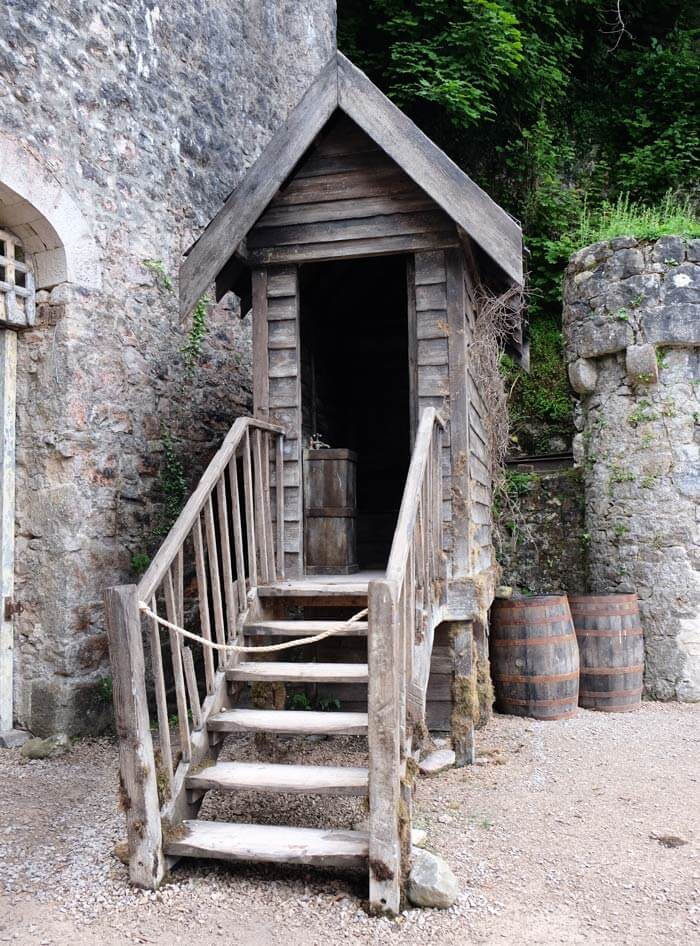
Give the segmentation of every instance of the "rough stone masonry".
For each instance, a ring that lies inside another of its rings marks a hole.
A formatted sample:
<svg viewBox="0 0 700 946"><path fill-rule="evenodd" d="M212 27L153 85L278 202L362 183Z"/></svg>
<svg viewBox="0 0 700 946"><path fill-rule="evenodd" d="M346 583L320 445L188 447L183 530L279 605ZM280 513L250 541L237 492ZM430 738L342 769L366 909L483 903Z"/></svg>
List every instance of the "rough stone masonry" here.
<svg viewBox="0 0 700 946"><path fill-rule="evenodd" d="M574 453L584 470L590 592L637 592L640 598L646 657L645 685L647 696L659 699L700 700L700 241L666 237L647 244L624 237L585 248L572 257L564 281L564 325L570 381L580 397Z"/></svg>
<svg viewBox="0 0 700 946"><path fill-rule="evenodd" d="M16 720L36 733L96 731L109 714L107 646L101 604L104 587L137 577L130 564L158 543L163 480L168 474L164 445L170 438L191 487L232 421L250 407L249 330L227 303L210 313L201 356L189 371L182 354L189 326L179 324L175 291L169 286L183 253L217 209L336 48L334 0L172 0L168 3L139 0L12 0L5 5L0 42L0 225L36 246L39 290L37 324L19 337L17 392L17 498L15 599L24 610L16 617Z"/></svg>

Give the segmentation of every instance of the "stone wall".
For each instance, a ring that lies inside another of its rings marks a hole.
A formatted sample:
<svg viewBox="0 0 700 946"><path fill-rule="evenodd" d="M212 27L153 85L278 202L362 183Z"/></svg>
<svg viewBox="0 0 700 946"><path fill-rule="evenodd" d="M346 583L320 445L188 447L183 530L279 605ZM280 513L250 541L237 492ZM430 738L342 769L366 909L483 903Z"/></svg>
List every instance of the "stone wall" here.
<svg viewBox="0 0 700 946"><path fill-rule="evenodd" d="M43 179L26 182L39 194L58 188L88 223L101 271L80 282L80 259L65 271L79 273L70 283L43 282L36 326L20 336L18 357L16 598L24 609L16 620L16 716L39 734L60 730L76 733L100 728L110 712L100 680L109 674L101 599L106 585L133 579L132 555L150 550L158 542L164 433L171 435L192 485L234 417L250 408L250 327L236 317L235 302L220 305L210 314L202 354L194 370L188 371L181 352L189 327L178 322L175 292L157 271L175 275L181 255L214 213L335 49L334 0L209 0L89 2L80 0L14 0L5 11L0 46L0 137L10 144L0 155L0 184L28 177L14 166L11 179L2 154L26 155L26 169L40 165ZM22 233L31 199L0 185L0 224ZM49 211L31 224L35 231L55 232Z"/></svg>
<svg viewBox="0 0 700 946"><path fill-rule="evenodd" d="M574 453L585 475L586 531L589 535L589 591L639 593L646 648L646 695L660 699L700 700L700 242L667 237L647 245L625 238L588 247L573 256L564 280L564 326L571 383L580 395Z"/></svg>
<svg viewBox="0 0 700 946"><path fill-rule="evenodd" d="M572 468L542 472L525 471L518 467L507 470L505 484L506 496L497 503L496 540L497 559L502 568L501 583L522 594L549 594L561 591L583 594L586 590L587 537L584 520L583 477L581 469Z"/></svg>

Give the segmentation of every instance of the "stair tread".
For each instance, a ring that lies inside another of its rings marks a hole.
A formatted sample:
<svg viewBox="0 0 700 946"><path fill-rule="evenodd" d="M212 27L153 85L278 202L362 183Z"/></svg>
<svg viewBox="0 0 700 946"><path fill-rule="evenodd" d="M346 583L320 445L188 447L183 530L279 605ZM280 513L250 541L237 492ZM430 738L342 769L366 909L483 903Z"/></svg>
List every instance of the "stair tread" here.
<svg viewBox="0 0 700 946"><path fill-rule="evenodd" d="M358 767L282 764L254 762L223 762L208 767L187 778L187 788L201 790L216 789L229 791L250 790L304 794L366 795L368 790L368 768Z"/></svg>
<svg viewBox="0 0 700 946"><path fill-rule="evenodd" d="M195 820L182 822L181 836L168 841L165 846L166 855L204 857L224 860L302 864L318 866L365 867L368 859L369 840L365 832L270 825L261 825L203 821Z"/></svg>
<svg viewBox="0 0 700 946"><path fill-rule="evenodd" d="M236 681L282 681L289 682L300 681L338 683L366 683L368 679L368 665L364 663L283 662L265 662L247 661L226 671L227 680Z"/></svg>
<svg viewBox="0 0 700 946"><path fill-rule="evenodd" d="M246 636L269 636L292 637L314 636L338 624L338 619L329 619L325 620L263 620L243 625L243 631ZM367 636L368 622L359 621L344 627L340 631L336 632L336 636Z"/></svg>
<svg viewBox="0 0 700 946"><path fill-rule="evenodd" d="M231 732L242 731L252 731L306 735L327 734L345 735L358 734L366 734L368 723L367 713L244 709L232 709L223 711L209 718L207 725L210 730Z"/></svg>
<svg viewBox="0 0 700 946"><path fill-rule="evenodd" d="M326 598L367 596L369 579L352 575L348 576L334 575L332 576L310 576L293 579L287 579L258 586L257 591L259 597L321 597ZM380 573L375 576L379 577Z"/></svg>

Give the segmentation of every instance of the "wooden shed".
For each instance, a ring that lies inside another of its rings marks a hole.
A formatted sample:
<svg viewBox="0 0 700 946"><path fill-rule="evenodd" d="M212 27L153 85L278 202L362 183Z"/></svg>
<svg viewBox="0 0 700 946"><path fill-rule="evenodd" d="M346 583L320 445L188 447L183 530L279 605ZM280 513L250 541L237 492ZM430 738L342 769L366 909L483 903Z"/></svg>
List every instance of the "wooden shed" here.
<svg viewBox="0 0 700 946"><path fill-rule="evenodd" d="M123 677L121 723L134 744L149 739L142 707L130 699L139 656L127 667L118 662L139 646L135 625L140 609L151 615L161 758L172 759L158 635L159 606L167 611L183 754L171 773L174 795L159 811L169 825L185 819L185 832L164 840L142 768L123 753L122 781L132 786L132 879L157 886L165 860L187 855L369 866L370 902L376 910L398 911L411 811L406 762L425 733L425 723L452 732L458 763L472 760L469 687L473 685L473 642L483 629L496 578L491 545L491 470L485 430L488 409L469 366L481 287L497 293L522 282L521 228L340 53L335 55L189 252L180 271L182 315L186 315L215 282L218 297L233 290L252 313L254 348L254 417L238 420L139 585L109 592L108 608L115 681ZM370 833L306 831L303 838L242 825L212 825L195 820L203 790L242 785L262 791L319 791L369 795ZM191 774L225 731L368 734L369 771L315 768L303 775L279 765L252 769L212 764L205 774ZM341 712L299 712L291 708L246 709L244 684L263 681L327 688L341 698ZM235 652L215 664L207 643L300 639L314 640L298 662L257 662ZM204 666L198 676L191 652L176 630L185 621L187 588L196 586ZM522 333L515 329L511 342L514 352L524 354ZM182 582L190 553L197 582ZM206 675L206 699L200 700L201 673ZM138 832L145 821L152 825L153 836ZM144 875L144 856L155 866Z"/></svg>

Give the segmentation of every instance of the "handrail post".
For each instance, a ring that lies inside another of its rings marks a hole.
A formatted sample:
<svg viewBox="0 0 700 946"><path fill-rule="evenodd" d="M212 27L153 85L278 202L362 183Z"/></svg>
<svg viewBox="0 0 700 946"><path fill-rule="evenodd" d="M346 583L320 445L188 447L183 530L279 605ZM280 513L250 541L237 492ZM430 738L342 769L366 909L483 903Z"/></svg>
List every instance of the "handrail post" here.
<svg viewBox="0 0 700 946"><path fill-rule="evenodd" d="M113 687L113 699L116 729L119 745L120 777L120 800L126 815L129 856L129 878L135 886L156 890L163 879L166 870L163 848L155 763L146 692L145 667L137 589L135 585L111 587L104 593Z"/></svg>
<svg viewBox="0 0 700 946"><path fill-rule="evenodd" d="M400 790L400 742L399 693L403 661L399 654L398 597L394 584L384 579L370 582L368 590L369 621L368 646L369 685L368 692L369 792L369 901L371 910L376 913L399 914L401 893Z"/></svg>

